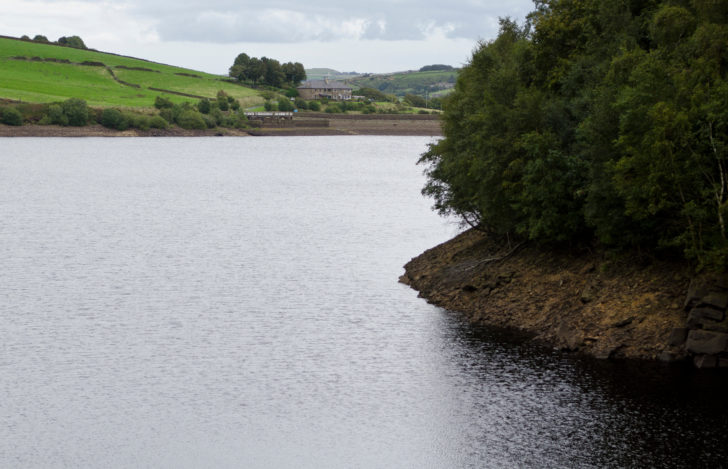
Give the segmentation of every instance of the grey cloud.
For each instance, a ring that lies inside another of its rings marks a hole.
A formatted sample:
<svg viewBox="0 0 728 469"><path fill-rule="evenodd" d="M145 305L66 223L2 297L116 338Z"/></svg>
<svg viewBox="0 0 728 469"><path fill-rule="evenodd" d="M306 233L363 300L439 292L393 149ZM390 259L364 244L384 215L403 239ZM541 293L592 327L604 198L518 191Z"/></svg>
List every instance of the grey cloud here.
<svg viewBox="0 0 728 469"><path fill-rule="evenodd" d="M442 30L447 37L475 39L492 34L494 20L501 16L523 17L531 8L530 0L502 2L490 0L464 0L446 3L432 0L375 0L348 5L330 0L310 0L306 3L288 0L273 0L266 3L228 0L210 0L203 2L188 0L145 2L138 0L126 0L132 14L156 21L158 32L162 40L181 40L223 43L236 42L295 42L312 40L329 41L346 38L396 40L418 40L435 30Z"/></svg>

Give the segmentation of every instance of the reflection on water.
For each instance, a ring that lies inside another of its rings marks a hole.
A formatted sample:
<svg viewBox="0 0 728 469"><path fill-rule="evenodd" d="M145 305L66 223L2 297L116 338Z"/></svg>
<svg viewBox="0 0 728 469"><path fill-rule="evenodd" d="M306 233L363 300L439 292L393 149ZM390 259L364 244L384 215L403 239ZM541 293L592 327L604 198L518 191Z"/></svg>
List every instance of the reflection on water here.
<svg viewBox="0 0 728 469"><path fill-rule="evenodd" d="M0 164L0 320L0 467L717 467L728 457L725 398L728 385L718 374L653 364L599 362L561 355L499 331L475 329L417 298L415 292L396 282L407 259L455 234L455 228L433 214L419 192L424 177L414 163L429 139L393 137L263 139L12 139L4 141Z"/></svg>

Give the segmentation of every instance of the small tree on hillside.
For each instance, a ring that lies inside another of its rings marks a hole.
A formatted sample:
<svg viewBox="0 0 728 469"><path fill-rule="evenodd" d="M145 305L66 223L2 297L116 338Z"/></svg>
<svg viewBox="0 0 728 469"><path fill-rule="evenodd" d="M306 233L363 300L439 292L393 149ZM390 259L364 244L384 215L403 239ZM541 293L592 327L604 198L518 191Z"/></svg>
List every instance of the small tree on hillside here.
<svg viewBox="0 0 728 469"><path fill-rule="evenodd" d="M81 49L88 49L82 39L78 36L72 36L68 37L62 36L64 37L59 38L57 42L59 45L63 45L74 48Z"/></svg>

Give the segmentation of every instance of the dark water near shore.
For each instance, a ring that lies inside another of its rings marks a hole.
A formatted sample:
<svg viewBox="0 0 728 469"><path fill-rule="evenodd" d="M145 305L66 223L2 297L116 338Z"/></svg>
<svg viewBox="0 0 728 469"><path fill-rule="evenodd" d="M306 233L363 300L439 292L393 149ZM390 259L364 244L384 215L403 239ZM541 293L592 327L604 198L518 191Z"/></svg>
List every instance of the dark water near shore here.
<svg viewBox="0 0 728 469"><path fill-rule="evenodd" d="M452 314L429 305L397 281L405 261L455 234L457 229L432 213L419 191L425 179L414 163L430 139L406 137L261 138L257 139L5 139L0 146L0 467L308 468L593 467L728 467L728 383L720 374L658 364L597 362L559 354L500 332L469 327Z"/></svg>

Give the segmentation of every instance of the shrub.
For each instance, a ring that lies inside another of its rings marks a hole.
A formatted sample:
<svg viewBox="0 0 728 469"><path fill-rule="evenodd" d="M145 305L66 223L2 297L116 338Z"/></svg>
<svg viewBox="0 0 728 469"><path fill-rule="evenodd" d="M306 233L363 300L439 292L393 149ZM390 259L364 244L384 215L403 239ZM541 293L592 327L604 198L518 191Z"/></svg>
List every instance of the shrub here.
<svg viewBox="0 0 728 469"><path fill-rule="evenodd" d="M114 129L119 130L125 130L129 124L127 120L124 116L118 109L108 108L103 110L100 123L105 127Z"/></svg>
<svg viewBox="0 0 728 469"><path fill-rule="evenodd" d="M151 126L150 123L150 117L146 115L142 114L132 113L125 113L124 115L126 119L130 122L130 126L137 129L142 130L149 130Z"/></svg>
<svg viewBox="0 0 728 469"><path fill-rule="evenodd" d="M69 124L68 117L64 113L63 108L58 104L51 104L48 109L47 122L42 122L47 124L56 125L60 125L65 126Z"/></svg>
<svg viewBox="0 0 728 469"><path fill-rule="evenodd" d="M210 114L216 125L217 125L221 124L225 116L221 110L216 108Z"/></svg>
<svg viewBox="0 0 728 469"><path fill-rule="evenodd" d="M238 101L234 99L230 103L230 109L234 111L235 111L239 110L241 106L240 105L239 101Z"/></svg>
<svg viewBox="0 0 728 469"><path fill-rule="evenodd" d="M340 105L336 103L335 103L328 105L325 111L327 113L342 113L343 111Z"/></svg>
<svg viewBox="0 0 728 469"><path fill-rule="evenodd" d="M294 110L294 106L289 99L280 99L278 102L278 110L281 111L286 112L290 112Z"/></svg>
<svg viewBox="0 0 728 469"><path fill-rule="evenodd" d="M201 114L195 111L191 110L183 110L176 119L177 125L184 129L206 129L207 125Z"/></svg>
<svg viewBox="0 0 728 469"><path fill-rule="evenodd" d="M160 115L155 115L150 118L150 122L149 123L151 128L160 129L167 129L168 127L168 122Z"/></svg>
<svg viewBox="0 0 728 469"><path fill-rule="evenodd" d="M174 105L170 99L161 96L157 96L154 103L154 107L161 110L162 109L171 109Z"/></svg>
<svg viewBox="0 0 728 469"><path fill-rule="evenodd" d="M207 128L211 129L216 127L217 125L216 119L213 116L209 115L202 114L201 116L203 121L204 121L206 128Z"/></svg>
<svg viewBox="0 0 728 469"><path fill-rule="evenodd" d="M84 126L87 124L89 117L89 113L86 101L78 98L70 98L62 103L61 106L64 114L68 120L68 125L75 126Z"/></svg>
<svg viewBox="0 0 728 469"><path fill-rule="evenodd" d="M270 101L269 100L264 103L264 107L265 111L273 111L277 110L277 105L275 105Z"/></svg>
<svg viewBox="0 0 728 469"><path fill-rule="evenodd" d="M295 106L297 109L304 110L308 109L308 107L307 103L304 99L298 98L296 98L295 101Z"/></svg>
<svg viewBox="0 0 728 469"><path fill-rule="evenodd" d="M159 117L160 117L165 120L167 124L170 124L174 122L174 115L172 109L168 108L166 108L160 110Z"/></svg>
<svg viewBox="0 0 728 469"><path fill-rule="evenodd" d="M211 110L211 106L210 102L207 98L203 98L198 102L197 107L200 113L204 114L208 114Z"/></svg>
<svg viewBox="0 0 728 469"><path fill-rule="evenodd" d="M320 111L321 107L319 102L317 101L312 101L308 103L308 109L309 109L316 112Z"/></svg>
<svg viewBox="0 0 728 469"><path fill-rule="evenodd" d="M3 108L1 114L2 123L7 125L14 126L19 126L23 125L23 118L20 112L16 109L11 107Z"/></svg>

